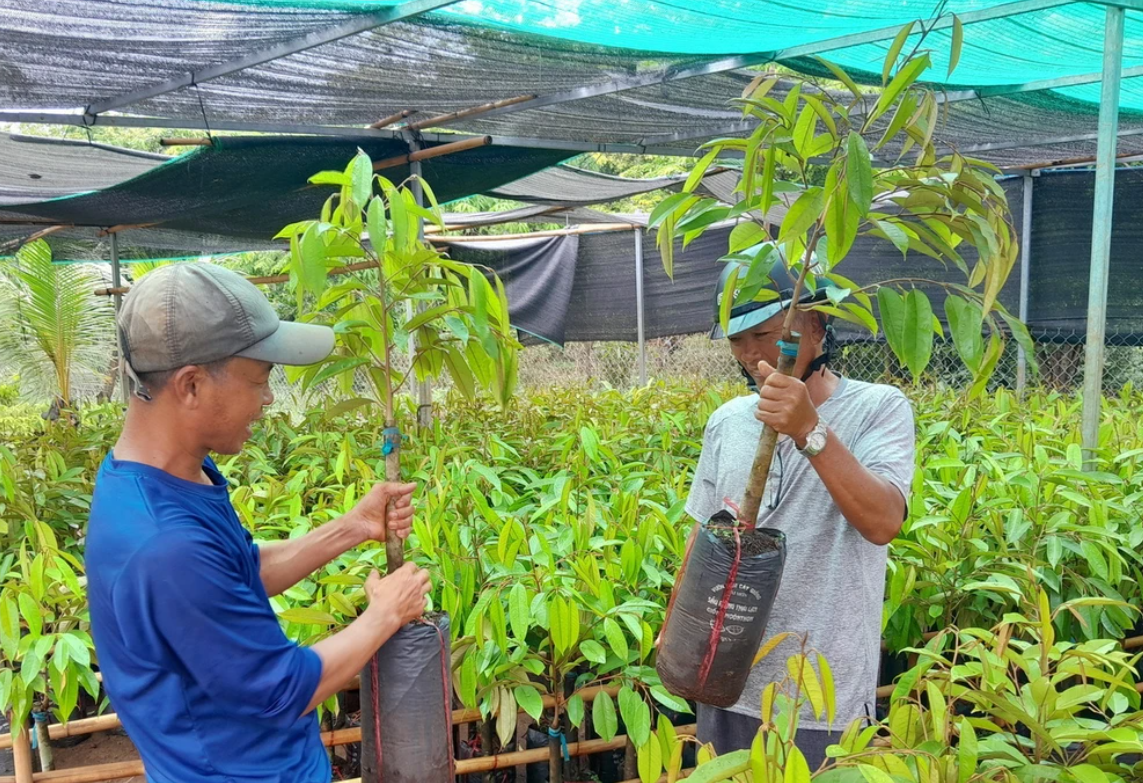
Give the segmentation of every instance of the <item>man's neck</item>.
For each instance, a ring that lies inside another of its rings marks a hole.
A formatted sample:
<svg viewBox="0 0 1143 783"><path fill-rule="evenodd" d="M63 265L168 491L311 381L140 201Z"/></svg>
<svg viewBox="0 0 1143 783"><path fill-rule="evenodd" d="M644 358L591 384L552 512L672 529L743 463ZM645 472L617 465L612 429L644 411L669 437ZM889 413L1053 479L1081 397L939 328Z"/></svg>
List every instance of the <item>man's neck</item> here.
<svg viewBox="0 0 1143 783"><path fill-rule="evenodd" d="M176 477L196 483L211 484L202 467L207 453L187 443L186 433L178 431L161 412L153 410L141 410L138 404L133 402L129 408L123 429L112 451L116 459L144 464L156 468Z"/></svg>
<svg viewBox="0 0 1143 783"><path fill-rule="evenodd" d="M818 407L833 395L840 382L840 377L826 367L822 369L812 374L805 382L808 391L813 405Z"/></svg>

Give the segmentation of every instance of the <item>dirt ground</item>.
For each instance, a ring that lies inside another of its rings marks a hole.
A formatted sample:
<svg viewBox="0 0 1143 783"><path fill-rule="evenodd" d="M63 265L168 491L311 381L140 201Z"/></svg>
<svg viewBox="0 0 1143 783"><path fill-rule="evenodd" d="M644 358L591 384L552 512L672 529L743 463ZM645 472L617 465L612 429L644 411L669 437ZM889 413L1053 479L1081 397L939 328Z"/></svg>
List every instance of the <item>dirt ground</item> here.
<svg viewBox="0 0 1143 783"><path fill-rule="evenodd" d="M138 755L128 737L122 734L111 732L102 732L91 735L89 739L73 747L65 748L53 747L53 754L56 770L126 761L137 759ZM117 783L146 783L143 775L121 780Z"/></svg>

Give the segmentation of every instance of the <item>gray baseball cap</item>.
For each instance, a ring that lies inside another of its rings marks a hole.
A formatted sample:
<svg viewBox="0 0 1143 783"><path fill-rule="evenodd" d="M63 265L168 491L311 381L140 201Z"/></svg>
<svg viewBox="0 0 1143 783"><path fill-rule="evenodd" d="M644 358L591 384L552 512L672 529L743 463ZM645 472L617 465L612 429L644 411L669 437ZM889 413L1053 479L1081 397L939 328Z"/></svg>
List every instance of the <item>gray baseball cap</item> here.
<svg viewBox="0 0 1143 783"><path fill-rule="evenodd" d="M208 263L181 263L153 270L135 284L125 298L118 320L123 352L132 374L167 371L191 365L199 365L237 356L286 365L314 364L328 357L334 348L334 331L327 326L281 321L263 293L242 276L230 270Z"/></svg>

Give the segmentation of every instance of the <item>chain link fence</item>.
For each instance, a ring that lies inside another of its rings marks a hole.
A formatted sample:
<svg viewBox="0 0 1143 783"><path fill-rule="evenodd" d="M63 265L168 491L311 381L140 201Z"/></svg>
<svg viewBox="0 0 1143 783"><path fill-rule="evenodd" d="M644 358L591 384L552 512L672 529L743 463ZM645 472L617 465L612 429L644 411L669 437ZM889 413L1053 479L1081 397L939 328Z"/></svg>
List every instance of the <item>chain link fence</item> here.
<svg viewBox="0 0 1143 783"><path fill-rule="evenodd" d="M562 348L550 345L528 346L521 352L519 378L522 389L571 388L586 390L631 389L641 385L638 345L630 342L570 343ZM646 376L648 381L702 381L714 383L742 379L726 341L713 341L705 334L689 334L646 341ZM1076 330L1037 335L1033 364L1027 364L1026 386L1074 393L1083 386L1085 335ZM841 343L830 366L843 375L859 380L907 385L912 378L883 340ZM348 389L329 381L309 391L289 382L282 368L275 368L271 381L276 400L274 409L296 411L360 396L370 390L363 375ZM1143 388L1143 349L1138 340L1109 334L1105 355L1104 390L1114 394L1127 384ZM925 380L947 388L970 388L973 379L950 342L937 340ZM73 376L73 397L81 402L118 398L119 390L104 373L77 370ZM1017 345L1009 340L990 383L990 388L1019 386L1019 363ZM0 365L0 385L19 382L14 370ZM443 399L449 385L446 377L433 383L434 399ZM400 371L407 369L407 356L397 355ZM24 390L25 399L38 402L40 395Z"/></svg>

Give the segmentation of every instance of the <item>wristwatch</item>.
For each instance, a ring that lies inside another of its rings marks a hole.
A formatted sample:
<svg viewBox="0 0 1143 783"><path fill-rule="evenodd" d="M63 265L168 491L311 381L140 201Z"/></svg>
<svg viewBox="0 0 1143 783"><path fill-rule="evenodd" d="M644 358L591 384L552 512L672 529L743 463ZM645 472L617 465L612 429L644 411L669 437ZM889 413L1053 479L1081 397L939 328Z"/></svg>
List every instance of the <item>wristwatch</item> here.
<svg viewBox="0 0 1143 783"><path fill-rule="evenodd" d="M805 447L798 447L798 450L808 457L813 457L819 454L825 447L827 443L827 425L825 421L819 417L818 422L807 436Z"/></svg>

